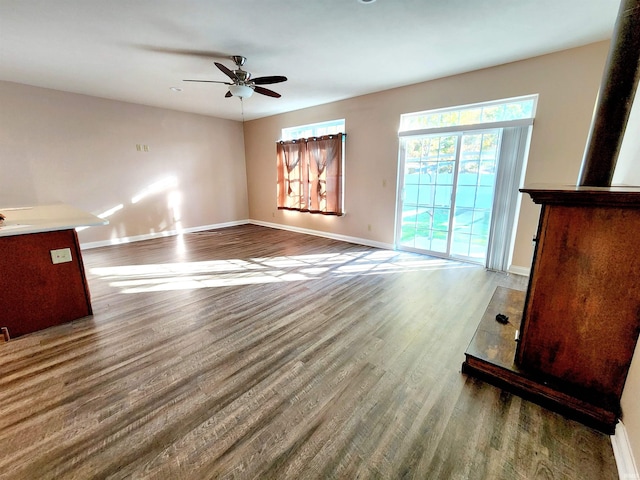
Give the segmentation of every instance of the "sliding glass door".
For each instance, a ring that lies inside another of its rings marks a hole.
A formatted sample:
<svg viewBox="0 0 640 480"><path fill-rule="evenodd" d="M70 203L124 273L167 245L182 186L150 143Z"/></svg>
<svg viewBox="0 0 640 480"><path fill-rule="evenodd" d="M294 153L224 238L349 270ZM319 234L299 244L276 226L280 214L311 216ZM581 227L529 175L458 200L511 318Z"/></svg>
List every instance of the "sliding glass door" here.
<svg viewBox="0 0 640 480"><path fill-rule="evenodd" d="M399 129L400 144L396 236L396 248L447 257L457 258L483 264L490 269L504 271L509 270L520 197L518 188L522 181L537 102L537 95L525 96L402 114Z"/></svg>
<svg viewBox="0 0 640 480"><path fill-rule="evenodd" d="M461 142L455 200L453 234L450 256L468 259L480 263L484 263L486 258L497 169L500 134L499 129L461 135Z"/></svg>
<svg viewBox="0 0 640 480"><path fill-rule="evenodd" d="M401 180L397 232L398 248L485 263L486 258L499 152L501 129L491 129L443 134L407 136L402 138L400 156Z"/></svg>
<svg viewBox="0 0 640 480"><path fill-rule="evenodd" d="M406 138L402 143L401 152L404 168L399 227L399 245L411 249L448 254L451 222L452 195L456 169L455 168L459 139L456 135L437 136L431 135Z"/></svg>

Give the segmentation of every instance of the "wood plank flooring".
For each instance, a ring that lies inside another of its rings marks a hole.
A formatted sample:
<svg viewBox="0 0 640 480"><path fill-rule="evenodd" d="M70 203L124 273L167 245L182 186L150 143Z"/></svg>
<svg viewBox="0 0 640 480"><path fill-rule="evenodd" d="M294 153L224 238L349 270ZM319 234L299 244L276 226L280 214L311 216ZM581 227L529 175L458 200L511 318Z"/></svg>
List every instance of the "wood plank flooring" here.
<svg viewBox="0 0 640 480"><path fill-rule="evenodd" d="M209 478L308 479L615 479L617 474L609 437L460 373L464 352L497 285L524 290L526 279L488 271L480 267L400 252L388 251L257 226L245 226L83 251L93 304L94 316L0 344L0 479L85 479L104 478L205 479Z"/></svg>

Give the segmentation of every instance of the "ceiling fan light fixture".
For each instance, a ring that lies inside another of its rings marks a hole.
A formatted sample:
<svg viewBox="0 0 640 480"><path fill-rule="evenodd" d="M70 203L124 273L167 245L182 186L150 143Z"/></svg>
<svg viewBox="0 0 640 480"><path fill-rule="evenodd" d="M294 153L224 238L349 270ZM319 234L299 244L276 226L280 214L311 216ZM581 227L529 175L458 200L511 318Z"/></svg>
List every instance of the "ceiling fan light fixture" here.
<svg viewBox="0 0 640 480"><path fill-rule="evenodd" d="M254 91L251 87L244 85L230 85L229 90L233 96L241 98L248 98L253 95Z"/></svg>

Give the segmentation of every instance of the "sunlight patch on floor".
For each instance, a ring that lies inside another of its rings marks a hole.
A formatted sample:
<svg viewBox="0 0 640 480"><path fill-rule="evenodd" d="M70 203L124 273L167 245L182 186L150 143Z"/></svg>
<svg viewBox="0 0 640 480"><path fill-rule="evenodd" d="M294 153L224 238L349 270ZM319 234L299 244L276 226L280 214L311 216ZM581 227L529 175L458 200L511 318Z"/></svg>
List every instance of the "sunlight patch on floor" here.
<svg viewBox="0 0 640 480"><path fill-rule="evenodd" d="M108 267L98 267L90 269L90 274L110 281L109 285L118 289L123 293L137 293L176 290L186 290L284 282L307 281L330 275L340 277L360 275L390 274L415 270L478 268L478 266L443 259L396 251L364 251L336 254L317 254L241 259L218 260L159 264L128 265Z"/></svg>

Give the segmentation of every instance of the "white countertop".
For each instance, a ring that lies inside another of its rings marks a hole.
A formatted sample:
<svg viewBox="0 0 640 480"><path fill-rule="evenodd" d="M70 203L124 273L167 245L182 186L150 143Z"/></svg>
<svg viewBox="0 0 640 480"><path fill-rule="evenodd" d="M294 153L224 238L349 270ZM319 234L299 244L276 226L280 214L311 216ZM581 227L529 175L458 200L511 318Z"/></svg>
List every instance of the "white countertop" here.
<svg viewBox="0 0 640 480"><path fill-rule="evenodd" d="M65 204L57 204L55 205L47 205L27 207L14 207L0 208L0 212L7 218L0 225L0 237L7 236L63 230L84 226L107 225L109 221Z"/></svg>

